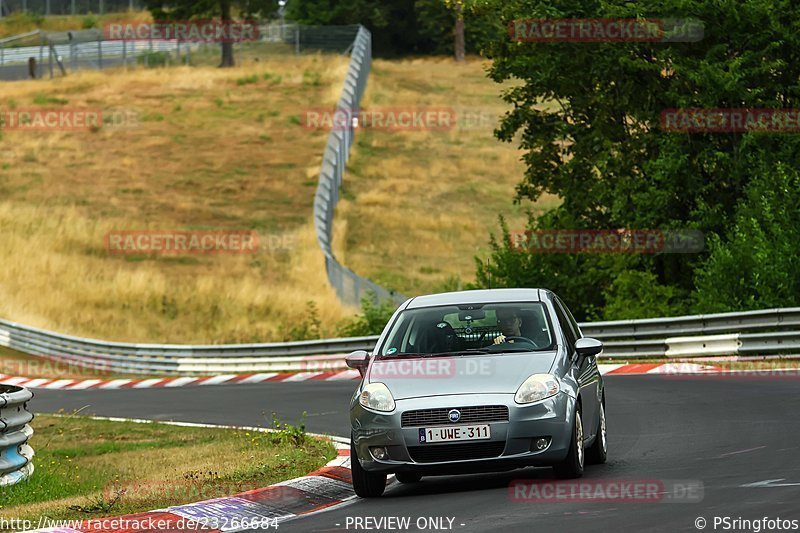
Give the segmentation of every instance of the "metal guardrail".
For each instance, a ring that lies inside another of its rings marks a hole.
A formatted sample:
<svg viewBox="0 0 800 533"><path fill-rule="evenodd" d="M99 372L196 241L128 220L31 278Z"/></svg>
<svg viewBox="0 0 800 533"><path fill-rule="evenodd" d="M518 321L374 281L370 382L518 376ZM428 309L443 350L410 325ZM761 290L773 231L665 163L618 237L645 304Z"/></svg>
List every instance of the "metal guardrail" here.
<svg viewBox="0 0 800 533"><path fill-rule="evenodd" d="M132 344L88 339L60 334L0 319L0 345L25 353L52 358L103 371L136 374L167 375L207 375L215 373L241 373L267 371L324 369L327 357L309 358L299 368L290 358L301 356L341 355L357 349L372 350L377 342L377 336L280 343L221 345ZM713 355L721 353L737 355L800 354L800 307L746 312L605 322L584 323L580 325L584 335L597 338L605 343L604 355L624 358L685 355ZM727 332L724 341L718 337Z"/></svg>
<svg viewBox="0 0 800 533"><path fill-rule="evenodd" d="M388 290L373 282L360 276L340 263L336 258L332 249L332 235L334 212L354 137L361 100L365 91L372 61L371 34L366 28L360 26L352 48L351 59L341 95L336 107L337 116L347 116L348 120L335 124L330 132L324 154L314 204L314 221L318 242L325 257L326 270L329 281L342 301L348 304L358 305L364 296L371 292L377 300L392 300L399 305L407 298Z"/></svg>
<svg viewBox="0 0 800 533"><path fill-rule="evenodd" d="M28 354L44 356L107 372L165 375L192 373L191 364L200 360L227 358L229 366L243 372L248 370L242 366L242 362L254 358L259 359L311 355L338 354L347 353L354 350L372 348L378 337L361 337L297 342L225 345L195 345L139 344L111 342L64 335L0 319L0 345ZM250 367L258 369L259 365L254 362Z"/></svg>
<svg viewBox="0 0 800 533"><path fill-rule="evenodd" d="M32 461L34 451L27 443L33 432L29 422L33 419L33 415L27 411L27 402L34 396L30 391L22 387L0 384L0 487L16 484L32 475L34 468Z"/></svg>
<svg viewBox="0 0 800 533"><path fill-rule="evenodd" d="M583 334L599 339L618 338L667 337L672 336L703 335L792 327L800 327L800 308L778 308L762 310L700 315L601 322L595 322L580 324Z"/></svg>
<svg viewBox="0 0 800 533"><path fill-rule="evenodd" d="M139 55L146 53L159 52L174 53L198 48L197 43L181 43L175 40L134 40L132 41L100 41L76 43L71 45L67 44L53 45L53 50L57 56L63 57L68 65L79 59L84 60L90 59L102 62L102 58L120 57L125 60L129 58L134 59ZM43 58L47 57L49 53L48 49L44 45L12 48L4 48L0 45L0 65L19 63L27 63L30 57L36 58L39 63L44 63Z"/></svg>

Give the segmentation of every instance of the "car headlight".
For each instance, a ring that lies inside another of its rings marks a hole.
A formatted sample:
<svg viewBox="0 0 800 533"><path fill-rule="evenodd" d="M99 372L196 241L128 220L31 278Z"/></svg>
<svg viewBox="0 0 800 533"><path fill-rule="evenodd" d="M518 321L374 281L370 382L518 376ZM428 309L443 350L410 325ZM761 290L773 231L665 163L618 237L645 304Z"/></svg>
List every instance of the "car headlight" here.
<svg viewBox="0 0 800 533"><path fill-rule="evenodd" d="M524 381L515 394L515 402L521 404L536 402L556 395L560 391L560 386L557 378L551 374L534 374Z"/></svg>
<svg viewBox="0 0 800 533"><path fill-rule="evenodd" d="M382 383L370 383L365 386L359 397L359 403L364 407L372 410L384 412L389 412L395 410L395 401L389 389Z"/></svg>

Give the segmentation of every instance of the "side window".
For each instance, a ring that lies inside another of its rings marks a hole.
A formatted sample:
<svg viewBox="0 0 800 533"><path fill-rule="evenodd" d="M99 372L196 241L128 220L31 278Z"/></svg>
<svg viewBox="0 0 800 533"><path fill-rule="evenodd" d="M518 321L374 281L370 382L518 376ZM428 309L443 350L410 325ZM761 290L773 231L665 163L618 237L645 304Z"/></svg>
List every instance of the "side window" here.
<svg viewBox="0 0 800 533"><path fill-rule="evenodd" d="M572 325L563 308L560 301L556 299L554 302L555 311L561 328L565 337L570 351L574 350L576 340L577 340L576 334L573 329Z"/></svg>
<svg viewBox="0 0 800 533"><path fill-rule="evenodd" d="M570 322L572 326L577 338L579 339L583 337L583 335L577 322L574 318L571 312L568 307L564 303L559 300L565 311L566 315Z"/></svg>

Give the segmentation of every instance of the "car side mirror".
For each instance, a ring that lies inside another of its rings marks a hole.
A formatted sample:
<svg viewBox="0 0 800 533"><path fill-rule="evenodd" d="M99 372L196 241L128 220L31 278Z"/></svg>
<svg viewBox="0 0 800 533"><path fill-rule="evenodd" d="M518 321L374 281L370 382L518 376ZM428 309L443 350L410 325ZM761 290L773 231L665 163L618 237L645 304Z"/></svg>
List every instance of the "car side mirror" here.
<svg viewBox="0 0 800 533"><path fill-rule="evenodd" d="M369 363L370 354L364 350L356 350L348 355L345 360L347 365L349 368L358 370L361 377L364 377Z"/></svg>
<svg viewBox="0 0 800 533"><path fill-rule="evenodd" d="M603 350L603 343L597 339L591 338L581 338L576 341L575 348L580 358L588 358L600 354Z"/></svg>

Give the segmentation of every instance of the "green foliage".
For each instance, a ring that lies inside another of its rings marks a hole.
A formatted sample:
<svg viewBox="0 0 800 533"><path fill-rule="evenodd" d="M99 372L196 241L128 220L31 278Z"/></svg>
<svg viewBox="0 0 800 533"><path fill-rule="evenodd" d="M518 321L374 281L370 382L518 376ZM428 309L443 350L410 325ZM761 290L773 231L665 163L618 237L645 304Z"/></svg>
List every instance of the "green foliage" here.
<svg viewBox="0 0 800 533"><path fill-rule="evenodd" d="M497 82L518 81L502 96L510 107L495 135L502 141L519 143L527 169L515 192L519 202L535 201L547 192L563 199L559 207L530 221L531 229L697 229L708 235L726 235L741 247L747 237L757 238L756 223L749 223L737 214L737 205L764 161L781 161L794 168L800 163L800 143L795 135L755 133L673 133L661 129L661 111L672 108L797 108L800 95L800 62L793 60L800 41L791 21L800 16L800 6L787 0L741 2L708 0L655 0L639 3L604 0L486 0L504 25L518 18L631 18L688 17L705 21L705 35L699 42L521 43L508 39L492 41L489 53L494 59L489 75ZM712 296L727 283L710 277L727 276L729 284L738 279L731 257L741 257L735 243L727 246L712 238L710 266L703 267L707 254L661 254L638 257L594 254L523 254L494 242L488 267L479 260L478 285L543 286L557 290L581 319L625 315L626 303L646 315L689 309L696 298L695 280L704 287L701 308L729 309L733 306L761 305L767 300L753 293L766 277L769 285L781 288L772 293L770 301L787 303L787 290L798 294L796 285L787 284L782 273L758 271L759 282L736 283L744 293L732 301ZM643 298L635 283L652 282L658 298ZM766 240L778 231L763 229Z"/></svg>
<svg viewBox="0 0 800 533"><path fill-rule="evenodd" d="M34 104L39 106L60 105L65 105L69 103L66 99L55 97L42 93L37 93L33 99Z"/></svg>
<svg viewBox="0 0 800 533"><path fill-rule="evenodd" d="M501 288L512 287L547 288L556 292L570 307L578 320L599 319L604 304L603 290L611 284L613 278L612 269L615 262L630 258L597 254L536 254L518 250L513 247L509 229L504 219L500 217L500 239L492 235L490 239L491 254L488 261L476 260L477 271L475 288ZM548 220L537 221L540 227L550 229ZM537 220L532 218L531 225Z"/></svg>
<svg viewBox="0 0 800 533"><path fill-rule="evenodd" d="M453 30L455 23L455 12L442 0L396 0L389 2L382 0L294 0L288 3L287 17L302 24L317 25L339 25L362 24L372 31L374 53L379 56L394 56L414 54L453 54ZM504 31L497 18L490 9L467 6L465 13L465 28L467 51L475 54L485 48L489 39L500 38Z"/></svg>
<svg viewBox="0 0 800 533"><path fill-rule="evenodd" d="M743 199L738 204L732 227L728 231L725 239L715 235L710 239L711 255L697 273L697 312L717 312L779 307L792 307L800 305L800 250L797 245L800 239L800 172L783 163L771 164L765 163L748 186Z"/></svg>
<svg viewBox="0 0 800 533"><path fill-rule="evenodd" d="M456 21L456 12L442 0L415 0L415 15L418 22L418 41L417 48L419 52L441 55L452 55L454 51L454 41L453 32ZM469 6L464 12L466 52L470 54L482 54L491 41L505 38L506 31L491 9L483 8L479 5Z"/></svg>
<svg viewBox="0 0 800 533"><path fill-rule="evenodd" d="M98 23L98 18L91 13L89 13L82 19L81 24L83 29L91 29L96 27Z"/></svg>
<svg viewBox="0 0 800 533"><path fill-rule="evenodd" d="M241 86L250 84L254 84L258 82L258 76L254 74L252 75L246 76L239 78L235 81L237 86Z"/></svg>
<svg viewBox="0 0 800 533"><path fill-rule="evenodd" d="M285 422L281 422L276 413L272 412L272 432L265 434L272 444L289 444L295 446L300 446L305 445L307 437L305 425L305 421L307 416L307 412L303 411L300 425L296 426Z"/></svg>
<svg viewBox="0 0 800 533"><path fill-rule="evenodd" d="M306 69L303 73L303 85L310 86L321 86L321 75L319 72Z"/></svg>
<svg viewBox="0 0 800 533"><path fill-rule="evenodd" d="M656 275L650 272L632 270L619 273L616 278L605 291L605 305L603 318L613 320L674 316L688 313L687 302L687 295L678 288L659 284Z"/></svg>
<svg viewBox="0 0 800 533"><path fill-rule="evenodd" d="M396 308L393 302L387 300L376 303L374 294L370 293L362 298L361 303L362 310L360 314L353 318L340 324L337 333L337 337L353 337L375 335L380 334L390 319Z"/></svg>
<svg viewBox="0 0 800 533"><path fill-rule="evenodd" d="M144 0L145 7L151 12L153 19L158 21L200 19L243 20L252 20L260 18L274 18L278 9L278 0ZM221 47L222 55L221 67L233 67L233 42L223 42Z"/></svg>
<svg viewBox="0 0 800 533"><path fill-rule="evenodd" d="M162 51L145 51L137 56L137 64L152 68L165 66L170 63L171 60L170 53Z"/></svg>

